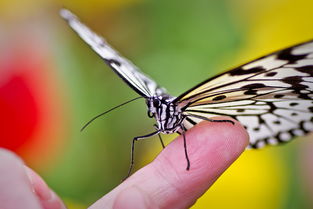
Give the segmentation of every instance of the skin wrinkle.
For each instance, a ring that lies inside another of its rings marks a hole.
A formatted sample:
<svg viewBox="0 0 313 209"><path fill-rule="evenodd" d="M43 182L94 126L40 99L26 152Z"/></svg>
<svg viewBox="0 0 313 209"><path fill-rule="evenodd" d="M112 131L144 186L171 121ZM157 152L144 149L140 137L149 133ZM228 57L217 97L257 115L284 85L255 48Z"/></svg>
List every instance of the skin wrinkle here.
<svg viewBox="0 0 313 209"><path fill-rule="evenodd" d="M181 175L182 170L172 169L178 167L172 164L174 163L170 160L169 160L171 156L167 155L159 155L154 161L151 165L153 169L152 173L162 180L158 181L163 183L162 184L155 193L157 196L164 197L169 197L174 196L185 197L189 199L188 197L190 192L188 190L187 192L185 188L181 188L178 186L184 184L184 176ZM162 198L162 201L158 201L156 204L160 207L158 208L164 208L164 206L173 205L178 205L180 200L178 199L166 199ZM165 177L164 172L165 169L167 174ZM182 139L180 143L182 146ZM183 153L181 157L184 157ZM165 191L164 188L168 188ZM178 195L173 195L175 193ZM157 199L161 199L159 198L154 198Z"/></svg>
<svg viewBox="0 0 313 209"><path fill-rule="evenodd" d="M144 178L147 176L146 175L142 177L140 183L136 182L135 183L140 186L141 190L146 192L145 193L145 194L149 194L150 204L155 203L152 205L157 206L153 208L165 208L161 205L168 205L168 201L166 201L164 197L169 197L172 193L173 195L172 189L173 187L169 184L168 179L167 177L163 175L164 171L157 169L154 168L153 164L147 165L152 168L149 172L151 172L151 174L149 178ZM156 186L152 184L152 187L151 186L151 176L153 176L152 179L161 179L156 182L162 182ZM153 199L157 199L159 201L152 201ZM163 197L161 198L155 198L157 197ZM141 187L143 186L145 186L145 187ZM166 190L163 189L166 188Z"/></svg>
<svg viewBox="0 0 313 209"><path fill-rule="evenodd" d="M167 190L166 193L171 194L176 193L181 194L182 192L179 187L176 186L181 184L176 182L180 182L184 181L179 177L182 175L179 175L176 169L172 169L176 167L174 166L173 166L171 161L167 160L167 162L166 163L161 165L162 164L156 163L158 164L152 164L155 172L152 173L155 173L160 177L162 182L166 182L165 183L170 186L165 187L172 190ZM166 169L168 174L169 170L173 171L170 176L175 178L175 180L169 180L168 175L166 177L164 174L164 168L161 167L165 165L168 167ZM164 190L159 190L162 191L157 195L161 196L166 197L169 195L163 195L160 193L164 193ZM166 205L168 205L168 201L161 201ZM160 203L162 202L157 202L160 208L163 208ZM159 189L163 189L165 185L161 185L163 186ZM157 162L161 162L164 160L161 160ZM163 157L163 159L167 159L165 158Z"/></svg>
<svg viewBox="0 0 313 209"><path fill-rule="evenodd" d="M144 188L136 186L135 187L135 188L138 189L136 190L140 192L144 198L145 201L144 202L146 206L152 205L156 206L159 204L156 204L155 200L154 202L150 195L146 195L150 193L142 189ZM160 207L155 207L153 208L157 209ZM149 208L148 206L147 208Z"/></svg>
<svg viewBox="0 0 313 209"><path fill-rule="evenodd" d="M170 176L174 178L176 180L172 180L172 182L180 182L184 181L180 178L182 177L181 172L176 169L173 168L177 168L176 167L170 159L170 156L168 155L160 155L162 156L158 156L156 160L157 164L153 163L152 165L162 179L165 179L168 183L168 185L175 187L176 187L176 184L174 184L170 183L168 176L170 175L164 176L164 171L165 169L168 171L166 172L172 171ZM164 167L165 165L167 167L165 168ZM160 163L161 161L162 163L162 164ZM166 162L163 162L164 161Z"/></svg>
<svg viewBox="0 0 313 209"><path fill-rule="evenodd" d="M168 176L164 176L164 170L158 169L155 168L154 163L148 165L148 169L150 174L142 176L142 180L140 184L136 183L138 185L142 185L141 190L146 191L148 188L149 192L144 192L150 194L150 199L158 199L159 201L153 203L160 208L162 208L160 202L161 204L160 199L164 202L166 202L167 201L163 201L165 199L164 197L167 197L172 194L171 188L172 190L172 186L168 180ZM154 183L151 183L151 178L155 180L155 182L161 182L156 186L152 184ZM157 196L163 197L163 198L154 198ZM163 166L159 166L160 169ZM168 188L165 191L164 188ZM165 171L168 172L168 170Z"/></svg>
<svg viewBox="0 0 313 209"><path fill-rule="evenodd" d="M168 188L170 187L166 186L162 185L163 186L158 185L158 187L151 192L151 189L150 192L145 190L147 189L146 188L142 186L149 185L147 186L151 186L149 183L145 184L145 181L147 181L149 182L151 178L150 179L151 175L150 177L146 178L144 178L143 182L142 180L142 184L138 184L141 186L140 188L142 192L143 190L145 194L149 194L149 202L151 203L155 203L152 205L158 206L155 208L161 208L159 202L160 201L153 201L153 199L156 199L155 196L166 196L168 195L164 195L164 191L163 189L164 187ZM158 176L162 178L161 179L159 182L165 183L162 180L167 179L161 177L162 172L157 171L159 170L154 169L154 166L150 166L154 164L150 164L149 167L152 167L152 170L150 171L154 177L152 178L158 178L154 176ZM146 177L145 175L144 177ZM168 191L167 193L169 193ZM152 198L153 197L155 198Z"/></svg>
<svg viewBox="0 0 313 209"><path fill-rule="evenodd" d="M130 207L129 202L128 204L129 198L130 197L134 198L136 198L131 201L137 200L135 201L141 203L139 208L141 209L141 208L145 209L146 208L152 208L148 206L155 205L156 205L150 196L145 194L150 194L141 189L142 188L135 185L131 185L131 186L125 188L120 192L118 194L114 201L112 209L113 208L122 209L126 207ZM158 209L155 207L153 207L153 209ZM131 205L132 207L135 205ZM137 208L139 207L137 206L136 206ZM134 196L135 193L135 197Z"/></svg>

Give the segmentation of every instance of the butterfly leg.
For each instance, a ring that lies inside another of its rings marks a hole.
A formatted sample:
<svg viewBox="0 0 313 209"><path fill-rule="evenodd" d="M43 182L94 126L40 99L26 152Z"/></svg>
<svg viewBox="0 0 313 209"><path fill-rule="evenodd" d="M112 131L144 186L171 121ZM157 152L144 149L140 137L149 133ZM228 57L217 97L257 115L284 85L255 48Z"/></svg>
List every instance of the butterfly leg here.
<svg viewBox="0 0 313 209"><path fill-rule="evenodd" d="M123 179L123 180L127 179L130 175L134 165L134 156L135 146L135 142L141 139L143 139L148 138L160 133L160 131L158 130L154 132L143 136L134 137L132 141L131 152L131 160L130 165L127 176Z"/></svg>
<svg viewBox="0 0 313 209"><path fill-rule="evenodd" d="M228 122L232 124L233 126L235 124L234 121L230 120L219 120L211 119L207 118L206 120L210 122Z"/></svg>
<svg viewBox="0 0 313 209"><path fill-rule="evenodd" d="M158 137L159 137L163 150L165 147L165 146L161 136L159 132Z"/></svg>
<svg viewBox="0 0 313 209"><path fill-rule="evenodd" d="M218 120L212 119L197 115L189 114L187 115L190 117L192 117L204 120L211 122L228 122L232 124L233 125L235 125L235 122L231 120Z"/></svg>
<svg viewBox="0 0 313 209"><path fill-rule="evenodd" d="M190 161L188 155L187 149L186 138L185 134L186 128L183 126L181 126L182 133L184 142L184 148L185 156L187 163L186 171L187 170L191 169L190 168Z"/></svg>

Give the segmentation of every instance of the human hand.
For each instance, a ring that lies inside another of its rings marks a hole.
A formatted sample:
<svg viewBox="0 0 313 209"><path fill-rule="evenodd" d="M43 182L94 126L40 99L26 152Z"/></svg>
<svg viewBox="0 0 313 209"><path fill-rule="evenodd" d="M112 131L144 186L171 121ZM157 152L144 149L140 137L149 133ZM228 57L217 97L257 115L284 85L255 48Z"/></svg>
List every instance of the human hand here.
<svg viewBox="0 0 313 209"><path fill-rule="evenodd" d="M190 170L186 172L186 162L183 147L183 139L181 135L166 147L154 161L138 171L123 182L113 190L93 204L89 209L112 208L116 209L133 208L187 208L195 203L195 202L237 158L245 148L248 142L248 135L242 126L237 122L233 125L229 123L203 122L186 132L187 145L188 153L191 164ZM30 184L22 167L22 162L12 155L5 151L0 151L0 204L5 203L6 205L0 207L4 209L11 208L36 209L63 209L64 207L60 200L43 182L36 174L30 172L32 183ZM51 194L53 200L47 201L41 197L47 197Z"/></svg>

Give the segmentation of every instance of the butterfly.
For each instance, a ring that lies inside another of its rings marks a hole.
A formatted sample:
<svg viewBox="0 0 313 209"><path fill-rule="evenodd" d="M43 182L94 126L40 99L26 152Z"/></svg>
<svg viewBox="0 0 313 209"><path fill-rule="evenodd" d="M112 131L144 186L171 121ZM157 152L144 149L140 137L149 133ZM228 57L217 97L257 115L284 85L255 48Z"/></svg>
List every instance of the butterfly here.
<svg viewBox="0 0 313 209"><path fill-rule="evenodd" d="M155 131L143 136L135 137L132 142L131 163L128 175L129 176L133 167L135 141L156 135L176 133L182 134L184 139L184 150L187 163L187 171L190 167L190 164L187 151L185 131L204 120L215 122L234 122L230 120L215 120L210 118L216 116L229 116L241 122L249 133L250 139L248 148L260 148L266 145L275 145L289 141L296 136L302 136L313 130L313 41L302 43L264 56L226 72L204 81L191 89L176 97L170 95L152 79L140 71L136 66L113 49L106 41L80 22L76 16L66 9L62 9L60 13L70 26L104 61L123 80L136 92L145 99L148 109L148 117L156 119Z"/></svg>

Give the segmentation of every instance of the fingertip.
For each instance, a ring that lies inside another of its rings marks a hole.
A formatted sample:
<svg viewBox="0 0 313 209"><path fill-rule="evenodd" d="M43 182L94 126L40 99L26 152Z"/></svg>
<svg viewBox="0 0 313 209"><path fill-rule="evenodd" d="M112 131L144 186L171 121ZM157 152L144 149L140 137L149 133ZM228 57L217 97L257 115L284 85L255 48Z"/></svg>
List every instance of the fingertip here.
<svg viewBox="0 0 313 209"><path fill-rule="evenodd" d="M30 181L35 194L36 194L40 202L44 209L66 209L65 205L63 203L60 198L56 195L54 191L52 191L43 179L35 172L31 169L25 165L25 169L28 177Z"/></svg>
<svg viewBox="0 0 313 209"><path fill-rule="evenodd" d="M17 167L17 169L23 169L23 161L14 153L6 149L0 148L0 160L1 158L0 164L5 167L9 166L10 167Z"/></svg>
<svg viewBox="0 0 313 209"><path fill-rule="evenodd" d="M184 197L186 202L190 202L184 206L188 206L191 204L207 190L214 182L239 156L245 149L248 143L248 135L246 131L240 123L232 119L225 117L218 117L213 120L232 120L236 123L233 124L229 122L209 122L205 121L197 125L185 133L188 154L190 162L190 170L186 171L187 162L184 154L183 137L181 136L172 142L157 158L152 164L155 168L158 174L162 176L168 184L175 187L174 191L184 191ZM175 201L179 201L182 197L182 193L175 193L172 197Z"/></svg>
<svg viewBox="0 0 313 209"><path fill-rule="evenodd" d="M190 159L191 166L190 170L206 167L206 163L223 164L233 161L243 152L248 144L249 140L248 134L244 128L239 122L227 117L217 117L213 120L230 120L234 122L234 126L231 122L210 122L204 121L198 124L186 132L185 134L187 146L187 152ZM186 162L184 154L183 136L180 136L170 144L158 157L156 161L160 160L161 167L166 166L165 160L173 168L180 170L186 170ZM213 167L215 165L209 165Z"/></svg>
<svg viewBox="0 0 313 209"><path fill-rule="evenodd" d="M215 117L211 119L224 121L226 120L235 122L232 124L228 122L210 122L204 121L199 124L189 131L190 137L197 137L196 141L201 142L205 142L209 140L213 143L218 143L224 149L232 153L240 153L245 150L249 142L249 136L245 128L237 121L229 117ZM212 146L211 144L207 146Z"/></svg>

